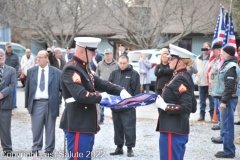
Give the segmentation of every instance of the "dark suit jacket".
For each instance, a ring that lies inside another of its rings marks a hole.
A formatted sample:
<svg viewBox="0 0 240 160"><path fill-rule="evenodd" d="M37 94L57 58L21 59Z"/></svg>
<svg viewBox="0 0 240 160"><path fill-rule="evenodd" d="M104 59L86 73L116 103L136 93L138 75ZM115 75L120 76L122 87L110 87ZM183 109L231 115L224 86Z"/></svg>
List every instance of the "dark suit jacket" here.
<svg viewBox="0 0 240 160"><path fill-rule="evenodd" d="M0 108L3 109L14 109L13 100L12 92L16 84L16 70L12 67L5 64L4 67L2 77L2 82L0 84L0 92L3 94L4 98L0 100Z"/></svg>
<svg viewBox="0 0 240 160"><path fill-rule="evenodd" d="M72 58L74 54L73 53L69 53L68 56L69 61L71 58L72 60Z"/></svg>
<svg viewBox="0 0 240 160"><path fill-rule="evenodd" d="M68 56L69 61L73 56L74 54L73 53L69 53ZM65 58L66 52L62 52L62 59L65 60Z"/></svg>
<svg viewBox="0 0 240 160"><path fill-rule="evenodd" d="M50 108L52 117L56 117L59 116L59 107L60 103L59 94L61 92L60 79L61 71L58 69L51 66L49 66L49 70L48 89L48 94L49 99L48 104ZM33 103L35 95L38 85L37 83L38 79L38 66L36 66L28 70L27 75L28 75L26 80L25 89L25 108L28 108L29 113L31 114L32 112L33 107Z"/></svg>
<svg viewBox="0 0 240 160"><path fill-rule="evenodd" d="M58 61L54 56L52 52L50 54L49 52L49 57L50 65L55 67L61 70L62 70L65 64L66 64L65 60L64 60L61 58L60 57L61 64L60 68L59 65Z"/></svg>

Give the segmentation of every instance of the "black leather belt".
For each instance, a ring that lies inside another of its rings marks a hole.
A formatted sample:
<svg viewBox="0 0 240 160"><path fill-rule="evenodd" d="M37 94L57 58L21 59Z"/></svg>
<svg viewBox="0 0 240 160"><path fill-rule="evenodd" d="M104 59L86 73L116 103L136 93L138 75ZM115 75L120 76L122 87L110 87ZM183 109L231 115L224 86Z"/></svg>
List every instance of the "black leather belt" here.
<svg viewBox="0 0 240 160"><path fill-rule="evenodd" d="M34 99L34 101L36 101L45 102L49 100L50 99L39 98L41 99Z"/></svg>

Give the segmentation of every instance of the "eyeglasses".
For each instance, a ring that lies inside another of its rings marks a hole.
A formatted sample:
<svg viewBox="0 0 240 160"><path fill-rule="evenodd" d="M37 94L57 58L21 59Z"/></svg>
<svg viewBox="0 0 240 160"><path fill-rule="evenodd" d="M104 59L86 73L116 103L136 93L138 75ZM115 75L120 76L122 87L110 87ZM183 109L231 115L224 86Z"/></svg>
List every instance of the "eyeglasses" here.
<svg viewBox="0 0 240 160"><path fill-rule="evenodd" d="M109 55L111 53L105 53L105 55Z"/></svg>

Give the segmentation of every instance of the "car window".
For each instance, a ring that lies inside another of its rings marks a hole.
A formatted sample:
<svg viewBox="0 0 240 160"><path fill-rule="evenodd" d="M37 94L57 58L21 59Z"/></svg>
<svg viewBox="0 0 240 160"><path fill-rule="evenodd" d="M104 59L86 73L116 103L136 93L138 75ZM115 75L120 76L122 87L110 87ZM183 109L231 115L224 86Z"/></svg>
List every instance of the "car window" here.
<svg viewBox="0 0 240 160"><path fill-rule="evenodd" d="M22 57L25 53L25 49L21 47L13 45L12 44L12 49L14 53L15 53L20 57Z"/></svg>
<svg viewBox="0 0 240 160"><path fill-rule="evenodd" d="M136 62L134 63L138 62L141 56L142 52L129 52L128 55L130 63L132 62ZM150 59L152 55L151 53L145 53L148 59Z"/></svg>
<svg viewBox="0 0 240 160"><path fill-rule="evenodd" d="M5 45L0 45L0 48L4 50L5 50Z"/></svg>

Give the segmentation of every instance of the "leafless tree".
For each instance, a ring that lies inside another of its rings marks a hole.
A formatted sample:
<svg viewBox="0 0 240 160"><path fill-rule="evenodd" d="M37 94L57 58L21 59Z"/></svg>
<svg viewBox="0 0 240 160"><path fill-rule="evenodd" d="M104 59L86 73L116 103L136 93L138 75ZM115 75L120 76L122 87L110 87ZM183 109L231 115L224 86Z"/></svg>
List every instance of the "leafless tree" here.
<svg viewBox="0 0 240 160"><path fill-rule="evenodd" d="M233 22L235 22L234 25L235 25L234 28L235 26L235 31L238 31L236 32L240 33L240 4L238 0L233 0L232 8L233 18ZM240 34L237 34L239 35L240 35Z"/></svg>
<svg viewBox="0 0 240 160"><path fill-rule="evenodd" d="M97 16L98 8L97 6L91 4L98 4L96 0L6 0L4 5L5 13L11 27L23 33L25 37L29 35L31 38L35 38L39 42L44 42L51 46L54 39L62 47L70 46L73 41L74 37L80 33L84 29L93 27L92 20Z"/></svg>
<svg viewBox="0 0 240 160"><path fill-rule="evenodd" d="M221 0L217 1L213 0L206 1L190 0L113 0L107 0L108 11L109 11L108 15L111 15L106 24L110 28L116 32L117 37L122 39L122 40L139 48L160 48L166 46L170 43L173 43L188 35L192 33L201 33L206 34L213 33L219 11L220 3L225 2L225 0Z"/></svg>

